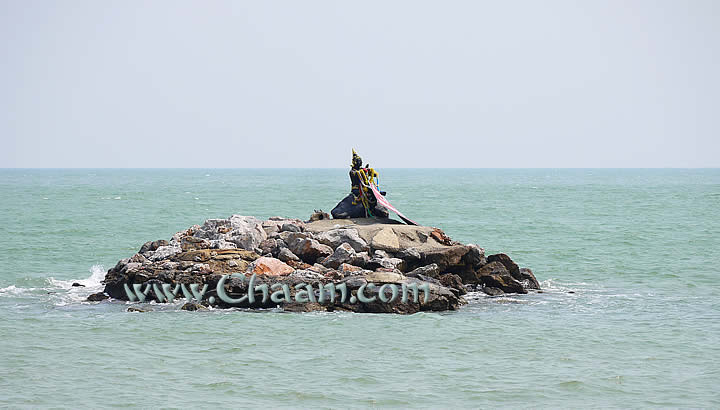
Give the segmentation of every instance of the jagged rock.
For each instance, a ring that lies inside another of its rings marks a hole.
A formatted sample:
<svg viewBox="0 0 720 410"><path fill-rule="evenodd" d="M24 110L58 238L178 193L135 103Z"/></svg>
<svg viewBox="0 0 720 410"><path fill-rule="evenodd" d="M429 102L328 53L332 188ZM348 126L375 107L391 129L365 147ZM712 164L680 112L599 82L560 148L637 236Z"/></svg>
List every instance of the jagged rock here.
<svg viewBox="0 0 720 410"><path fill-rule="evenodd" d="M89 295L86 300L92 302L96 302L108 299L110 297L103 292L99 292Z"/></svg>
<svg viewBox="0 0 720 410"><path fill-rule="evenodd" d="M440 276L438 278L441 284L445 287L458 290L459 295L463 295L467 293L467 291L460 277L455 274L449 273Z"/></svg>
<svg viewBox="0 0 720 410"><path fill-rule="evenodd" d="M181 308L181 310L190 311L205 310L208 308L196 302L186 302Z"/></svg>
<svg viewBox="0 0 720 410"><path fill-rule="evenodd" d="M160 247L156 250L152 252L148 252L148 259L152 261L158 261L168 259L177 254L182 252L181 246L176 245L168 245Z"/></svg>
<svg viewBox="0 0 720 410"><path fill-rule="evenodd" d="M79 283L75 282L70 286L75 287L84 287L86 286Z"/></svg>
<svg viewBox="0 0 720 410"><path fill-rule="evenodd" d="M335 249L343 243L347 243L357 252L366 252L370 249L366 241L359 236L357 229L348 228L346 229L336 229L319 233L317 236L318 241Z"/></svg>
<svg viewBox="0 0 720 410"><path fill-rule="evenodd" d="M489 263L480 269L477 273L479 283L485 286L494 287L499 289L506 293L527 293L527 291L520 282L513 278L504 265L496 261Z"/></svg>
<svg viewBox="0 0 720 410"><path fill-rule="evenodd" d="M425 265L434 263L438 265L441 270L451 269L454 267L462 266L462 262L463 256L468 253L469 248L463 245L453 245L451 246L447 246L430 250L422 253L422 263Z"/></svg>
<svg viewBox="0 0 720 410"><path fill-rule="evenodd" d="M402 259L411 264L416 264L421 260L422 256L420 252L415 248L408 248L402 250L396 254L396 257Z"/></svg>
<svg viewBox="0 0 720 410"><path fill-rule="evenodd" d="M260 275L278 276L287 275L292 273L296 270L278 259L270 257L260 257L251 264L251 272Z"/></svg>
<svg viewBox="0 0 720 410"><path fill-rule="evenodd" d="M277 258L282 261L287 263L289 261L299 261L300 259L291 251L287 248L281 248L278 254Z"/></svg>
<svg viewBox="0 0 720 410"><path fill-rule="evenodd" d="M401 259L397 258L393 258L385 257L387 258L374 257L365 265L369 269L376 270L380 268L389 269L391 270L396 269L402 270L405 262Z"/></svg>
<svg viewBox="0 0 720 410"><path fill-rule="evenodd" d="M343 272L358 272L363 270L363 268L358 266L351 265L351 264L344 263L340 265L339 270Z"/></svg>
<svg viewBox="0 0 720 410"><path fill-rule="evenodd" d="M308 222L312 222L322 220L328 220L330 219L330 215L328 213L324 212L321 210L315 210L311 215Z"/></svg>
<svg viewBox="0 0 720 410"><path fill-rule="evenodd" d="M301 227L296 224L288 223L286 223L281 226L281 232L300 232L302 231Z"/></svg>
<svg viewBox="0 0 720 410"><path fill-rule="evenodd" d="M166 240L158 240L154 241L149 241L142 245L142 246L139 251L140 254L143 254L149 251L154 251L158 249L160 247L169 245L169 242Z"/></svg>
<svg viewBox="0 0 720 410"><path fill-rule="evenodd" d="M467 244L468 251L464 258L466 259L466 263L470 268L475 269L479 268L486 264L488 261L485 256L484 249L475 244Z"/></svg>
<svg viewBox="0 0 720 410"><path fill-rule="evenodd" d="M352 258L356 251L347 243L343 243L336 248L332 255L329 256L322 261L322 265L333 269L337 269L341 264L349 262Z"/></svg>
<svg viewBox="0 0 720 410"><path fill-rule="evenodd" d="M367 252L361 252L354 254L351 258L349 262L352 265L358 266L363 268L367 267L368 264L371 259Z"/></svg>
<svg viewBox="0 0 720 410"><path fill-rule="evenodd" d="M400 250L399 238L390 227L382 229L374 235L372 239L371 244L372 249L376 249L393 252L396 252Z"/></svg>
<svg viewBox="0 0 720 410"><path fill-rule="evenodd" d="M288 248L296 255L304 261L308 263L313 263L319 260L321 260L331 255L334 251L329 246L321 244L315 239L306 238L305 239L288 242Z"/></svg>
<svg viewBox="0 0 720 410"><path fill-rule="evenodd" d="M519 268L519 277L517 278L523 285L526 288L539 290L540 288L539 282L538 282L531 269L527 268Z"/></svg>
<svg viewBox="0 0 720 410"><path fill-rule="evenodd" d="M270 239L263 240L258 246L261 251L261 255L267 256L268 255L277 254L277 241L278 240L269 238Z"/></svg>
<svg viewBox="0 0 720 410"><path fill-rule="evenodd" d="M496 254L488 256L487 259L488 263L493 262L499 262L503 265L514 278L519 279L519 267L507 254L499 253L501 254Z"/></svg>
<svg viewBox="0 0 720 410"><path fill-rule="evenodd" d="M451 238L448 237L442 230L438 228L434 228L430 233L430 236L438 242L442 244L450 246L454 243Z"/></svg>
<svg viewBox="0 0 720 410"><path fill-rule="evenodd" d="M197 238L202 238L210 240L218 240L222 239L228 242L232 242L242 249L251 250L255 249L263 240L267 239L267 234L263 228L261 221L253 217L236 215L232 215L229 219L212 219L208 220L194 231L192 235Z"/></svg>
<svg viewBox="0 0 720 410"><path fill-rule="evenodd" d="M407 274L407 276L414 277L420 275L436 278L440 275L440 270L437 264L433 263L432 264L426 265L415 269Z"/></svg>

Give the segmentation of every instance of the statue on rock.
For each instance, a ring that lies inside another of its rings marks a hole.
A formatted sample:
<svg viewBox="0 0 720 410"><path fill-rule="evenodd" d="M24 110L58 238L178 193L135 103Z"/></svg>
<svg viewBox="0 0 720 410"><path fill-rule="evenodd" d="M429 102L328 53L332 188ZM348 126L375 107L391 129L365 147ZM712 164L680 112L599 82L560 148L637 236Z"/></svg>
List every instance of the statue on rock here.
<svg viewBox="0 0 720 410"><path fill-rule="evenodd" d="M353 149L351 167L349 174L351 182L351 193L338 203L331 213L334 219L373 217L387 218L389 214L383 206L378 204L375 195L371 190L370 185L374 180L377 186L378 173L367 164L362 168L362 159ZM384 196L386 193L381 191L380 194Z"/></svg>

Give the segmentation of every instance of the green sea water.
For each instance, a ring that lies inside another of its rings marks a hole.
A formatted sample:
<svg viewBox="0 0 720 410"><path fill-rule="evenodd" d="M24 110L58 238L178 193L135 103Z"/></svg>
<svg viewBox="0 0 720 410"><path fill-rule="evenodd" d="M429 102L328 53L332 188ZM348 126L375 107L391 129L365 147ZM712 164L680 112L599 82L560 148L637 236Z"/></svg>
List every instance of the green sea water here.
<svg viewBox="0 0 720 410"><path fill-rule="evenodd" d="M162 239L209 218L225 218L233 214L307 218L314 208L329 211L350 189L346 170L0 170L0 341L0 406L11 407L345 407L720 407L720 170L475 170L381 169L381 185L393 204L418 223L439 227L455 240L484 246L487 254L507 252L519 265L533 269L545 293L498 297L470 294L470 303L457 312L416 314L411 316L332 313L251 312L235 310L179 311L179 304L155 305L152 313L128 313L125 302L85 303L86 295L100 290L105 271L149 240ZM76 281L87 287L70 287Z"/></svg>

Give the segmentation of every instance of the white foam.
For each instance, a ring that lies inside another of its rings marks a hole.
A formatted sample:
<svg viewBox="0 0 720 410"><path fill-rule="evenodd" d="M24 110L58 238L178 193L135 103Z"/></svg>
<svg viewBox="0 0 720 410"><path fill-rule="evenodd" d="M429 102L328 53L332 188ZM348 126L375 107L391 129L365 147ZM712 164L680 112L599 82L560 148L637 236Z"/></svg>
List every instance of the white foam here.
<svg viewBox="0 0 720 410"><path fill-rule="evenodd" d="M91 276L85 279L67 280L58 280L51 277L48 278L48 282L54 287L64 289L71 289L74 282L83 285L87 288L98 288L102 286L102 281L105 275L105 268L101 265L94 265L90 268Z"/></svg>
<svg viewBox="0 0 720 410"><path fill-rule="evenodd" d="M14 285L9 286L4 288L0 288L0 295L5 296L18 296L33 292L38 288L19 288Z"/></svg>

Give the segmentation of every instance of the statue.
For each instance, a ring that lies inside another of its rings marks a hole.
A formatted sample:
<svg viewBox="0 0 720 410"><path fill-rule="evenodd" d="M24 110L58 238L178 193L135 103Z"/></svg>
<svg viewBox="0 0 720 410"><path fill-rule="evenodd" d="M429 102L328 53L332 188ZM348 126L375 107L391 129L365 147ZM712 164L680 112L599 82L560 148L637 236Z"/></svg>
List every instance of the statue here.
<svg viewBox="0 0 720 410"><path fill-rule="evenodd" d="M334 219L373 217L384 218L388 217L388 212L383 206L378 204L375 196L370 187L370 183L378 180L378 173L367 164L362 168L362 159L353 149L351 167L349 174L351 182L351 193L338 203L331 213ZM380 191L380 194L384 196L385 192Z"/></svg>

